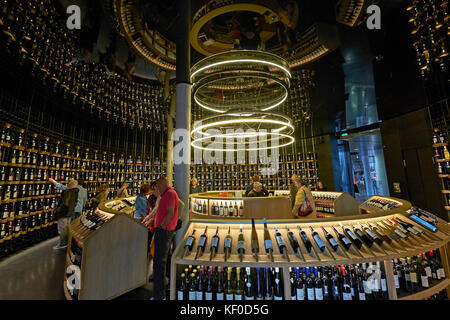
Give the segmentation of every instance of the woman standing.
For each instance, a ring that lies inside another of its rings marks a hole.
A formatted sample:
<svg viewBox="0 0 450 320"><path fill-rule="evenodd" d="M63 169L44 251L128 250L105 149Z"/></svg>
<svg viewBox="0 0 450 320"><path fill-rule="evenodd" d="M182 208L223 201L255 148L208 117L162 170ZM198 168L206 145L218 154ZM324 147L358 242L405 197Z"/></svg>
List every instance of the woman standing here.
<svg viewBox="0 0 450 320"><path fill-rule="evenodd" d="M135 210L133 216L135 219L142 220L144 219L146 212L147 204L148 200L147 197L150 193L150 185L148 184L142 184L140 187L140 192L137 197L135 203Z"/></svg>
<svg viewBox="0 0 450 320"><path fill-rule="evenodd" d="M201 192L199 185L198 187L198 182L197 177L196 179L195 177L191 179L190 190L191 195L193 193L197 193Z"/></svg>
<svg viewBox="0 0 450 320"><path fill-rule="evenodd" d="M124 182L121 187L117 191L117 198L127 198L129 195L127 190L128 186L127 182Z"/></svg>
<svg viewBox="0 0 450 320"><path fill-rule="evenodd" d="M107 200L107 198L109 190L109 185L107 184L101 184L97 190L95 197L90 200L90 204L92 207L96 207L101 203Z"/></svg>
<svg viewBox="0 0 450 320"><path fill-rule="evenodd" d="M301 179L300 177L296 177L294 183L298 190L297 192L294 206L291 213L295 216L306 216L315 211L315 205L314 198L310 190L306 185Z"/></svg>

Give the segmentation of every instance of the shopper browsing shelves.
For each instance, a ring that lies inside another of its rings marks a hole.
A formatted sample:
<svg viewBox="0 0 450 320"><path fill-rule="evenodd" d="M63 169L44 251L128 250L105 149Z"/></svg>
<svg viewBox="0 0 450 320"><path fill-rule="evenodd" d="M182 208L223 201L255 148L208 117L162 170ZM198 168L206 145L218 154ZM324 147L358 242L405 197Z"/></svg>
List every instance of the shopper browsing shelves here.
<svg viewBox="0 0 450 320"><path fill-rule="evenodd" d="M254 183L258 182L259 183L260 183L260 179L259 175L256 175L251 178L252 182L248 185L247 185L246 189L245 196L249 196L248 195L254 188ZM266 186L262 185L262 191L264 194L264 196L268 196L269 194L269 193L265 187Z"/></svg>
<svg viewBox="0 0 450 320"><path fill-rule="evenodd" d="M55 217L58 222L59 244L52 248L56 250L66 248L68 239L67 238L70 223L72 215L74 214L74 210L77 203L79 189L76 188L77 184L78 184L76 180L70 180L65 189L62 193L55 210Z"/></svg>
<svg viewBox="0 0 450 320"><path fill-rule="evenodd" d="M291 206L293 207L295 204L295 200L298 190L295 184L295 181L298 176L295 174L293 174L291 178L292 184L290 186L290 190Z"/></svg>
<svg viewBox="0 0 450 320"><path fill-rule="evenodd" d="M84 181L82 180L78 180L78 184L76 187L78 190L78 196L76 205L74 209L74 213L71 219L74 220L80 216L87 201L87 190L83 187L84 183ZM67 190L67 186L64 185L51 178L50 177L49 181L54 184L57 189L62 190Z"/></svg>
<svg viewBox="0 0 450 320"><path fill-rule="evenodd" d="M197 177L196 179L195 177L191 179L190 190L190 194L194 193L198 193L202 191L201 190L198 184L198 182Z"/></svg>
<svg viewBox="0 0 450 320"><path fill-rule="evenodd" d="M115 192L117 193L116 197L119 198L127 198L129 196L128 193L127 189L128 187L128 183L126 182L124 182L121 187Z"/></svg>
<svg viewBox="0 0 450 320"><path fill-rule="evenodd" d="M295 177L295 185L298 190L297 192L294 206L291 213L295 216L306 216L315 211L315 204L314 199L311 192L304 182L302 181L300 177Z"/></svg>
<svg viewBox="0 0 450 320"><path fill-rule="evenodd" d="M263 190L263 187L261 183L259 182L254 182L253 184L253 188L247 195L247 197L265 197L266 195Z"/></svg>
<svg viewBox="0 0 450 320"><path fill-rule="evenodd" d="M147 197L150 193L150 185L148 184L142 184L140 187L140 192L136 199L135 204L135 210L133 216L136 219L143 220L145 217L147 205L148 200Z"/></svg>
<svg viewBox="0 0 450 320"><path fill-rule="evenodd" d="M109 189L109 185L107 184L101 184L97 190L95 197L90 200L90 203L91 207L96 207L101 203L107 200L108 191Z"/></svg>
<svg viewBox="0 0 450 320"><path fill-rule="evenodd" d="M157 188L161 194L161 198L157 210L155 217L155 233L154 237L155 247L155 252L153 268L154 280L154 300L161 300L165 299L165 285L166 263L167 262L169 246L175 233L174 231L177 225L178 217L178 194L169 186L166 178L162 177L157 182Z"/></svg>

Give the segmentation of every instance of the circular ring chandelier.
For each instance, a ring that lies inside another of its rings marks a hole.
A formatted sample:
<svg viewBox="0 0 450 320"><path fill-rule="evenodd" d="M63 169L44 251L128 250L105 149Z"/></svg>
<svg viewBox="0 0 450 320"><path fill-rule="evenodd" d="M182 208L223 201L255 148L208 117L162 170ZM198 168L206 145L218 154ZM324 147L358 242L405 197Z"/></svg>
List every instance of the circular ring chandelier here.
<svg viewBox="0 0 450 320"><path fill-rule="evenodd" d="M252 112L236 111L225 114L215 115L194 124L194 128L191 133L193 139L191 143L192 147L203 150L216 151L242 151L269 150L284 147L292 144L295 140L291 135L295 130L293 125L291 119L286 116L279 114L258 111Z"/></svg>
<svg viewBox="0 0 450 320"><path fill-rule="evenodd" d="M193 84L193 93L194 101L201 107L206 110L218 113L225 113L232 109L268 111L276 108L287 100L291 74L288 63L280 57L269 53L257 51L230 51L208 57L198 62L191 70L191 80Z"/></svg>
<svg viewBox="0 0 450 320"><path fill-rule="evenodd" d="M282 58L270 53L257 51L229 51L208 57L198 62L191 70L191 80L193 84L193 99L198 106L215 114L196 123L191 133L193 139L191 145L197 149L213 151L255 151L267 150L284 147L293 143L295 139L291 136L295 130L289 117L277 113L267 112L280 106L287 100L289 91L291 74L288 63Z"/></svg>

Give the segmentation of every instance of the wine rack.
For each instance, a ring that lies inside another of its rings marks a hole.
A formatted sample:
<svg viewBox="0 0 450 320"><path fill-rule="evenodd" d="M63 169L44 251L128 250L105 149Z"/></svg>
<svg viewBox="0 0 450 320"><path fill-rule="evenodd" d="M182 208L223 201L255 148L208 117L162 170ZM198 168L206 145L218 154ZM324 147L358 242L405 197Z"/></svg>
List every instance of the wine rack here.
<svg viewBox="0 0 450 320"><path fill-rule="evenodd" d="M368 214L380 212L386 211L384 212L396 210L397 211L401 210L404 206L404 202L399 199L390 198L377 196L373 196L359 206L359 210L360 214Z"/></svg>
<svg viewBox="0 0 450 320"><path fill-rule="evenodd" d="M191 177L196 177L202 192L218 190L245 190L246 186L250 183L252 176L260 174L260 170L266 167L265 165L255 164L217 165L199 164L191 165ZM260 176L261 182L269 190L275 190L288 189L291 183L291 175L296 174L299 176L309 185L315 186L318 180L318 167L316 155L312 152L305 154L301 153L294 155L279 156L279 169L276 174L268 176Z"/></svg>
<svg viewBox="0 0 450 320"><path fill-rule="evenodd" d="M267 246L266 239L263 235L263 227L260 221L255 223L259 250L257 256L252 251L252 224L247 220L229 220L224 218L212 220L191 220L186 232L184 240L179 243L172 257L171 290L171 299L175 299L177 279L186 265L195 265L216 267L267 268L280 268L283 279L284 297L291 297L289 268L359 264L380 261L385 269L389 299L403 298L396 295L393 274L392 260L417 255L440 248L446 276L445 282L439 283L440 287L432 287L436 290L442 290L442 286L448 287L449 275L448 257L445 248L450 239L448 225L442 220L435 217L438 222L436 232L432 232L409 218L411 212L398 213L394 210L378 212L370 215L342 217L306 221L275 219L267 221L271 245ZM231 250L225 262L225 253L224 242L227 237L231 237ZM310 250L303 241L297 226L301 226L311 245ZM210 249L212 239L217 232L218 244L212 257ZM244 252L238 252L238 240L242 228ZM298 250L294 250L288 231L293 232L298 244ZM190 236L195 237L190 250L184 246ZM199 249L199 238L206 234L203 249ZM338 234L345 236L351 244L348 248L346 242ZM280 236L285 248L279 247ZM352 232L354 239L344 228ZM329 234L334 238L334 242L329 239ZM277 226L279 235L276 234L275 226ZM268 253L265 248L272 248ZM317 234L321 238L316 240ZM411 295L411 299L418 298Z"/></svg>
<svg viewBox="0 0 450 320"><path fill-rule="evenodd" d="M112 299L147 283L147 271L148 267L147 254L148 229L127 214L113 214L97 209L95 213L75 219L70 228L69 242L66 258L66 271L63 284L66 300L91 300Z"/></svg>
<svg viewBox="0 0 450 320"><path fill-rule="evenodd" d="M31 69L31 75L40 80L57 95L65 98L81 109L85 109L104 121L117 124L121 123L130 127L151 128L159 132L167 132L165 114L167 104L164 98L163 87L155 82L146 82L123 74L124 72L110 63L104 58L98 63L91 62L81 53L79 40L75 32L67 29L65 16L60 16L54 2L50 0L27 0L25 1L3 1L0 5L0 41L2 49L11 59L15 59L18 65L25 70ZM112 60L112 48L108 48L107 54ZM174 86L170 85L170 93L174 92Z"/></svg>
<svg viewBox="0 0 450 320"><path fill-rule="evenodd" d="M447 72L449 60L449 47L448 30L449 24L448 1L444 0L415 0L410 2L411 4L407 9L409 16L409 21L411 25L411 34L414 40L413 46L415 47L417 64L424 80L429 80L432 73Z"/></svg>
<svg viewBox="0 0 450 320"><path fill-rule="evenodd" d="M36 133L26 132L22 129L6 124L1 128L0 146L0 256L6 256L16 251L57 234L52 211L56 206L60 193L49 181L50 177L64 184L71 178L84 180L84 186L87 190L89 199L93 197L98 187L102 184L107 184L111 187L107 198L113 198L115 189L120 188L122 181L128 181L130 186L128 190L130 195L138 195L140 183L149 183L165 173L165 164L145 158L127 156L93 150L88 148L84 149L56 140L51 140L47 137L39 137Z"/></svg>
<svg viewBox="0 0 450 320"><path fill-rule="evenodd" d="M359 202L357 200L347 193L341 192L336 192L312 191L312 194L315 200L315 206L317 214L323 217L338 216L344 216L357 215Z"/></svg>

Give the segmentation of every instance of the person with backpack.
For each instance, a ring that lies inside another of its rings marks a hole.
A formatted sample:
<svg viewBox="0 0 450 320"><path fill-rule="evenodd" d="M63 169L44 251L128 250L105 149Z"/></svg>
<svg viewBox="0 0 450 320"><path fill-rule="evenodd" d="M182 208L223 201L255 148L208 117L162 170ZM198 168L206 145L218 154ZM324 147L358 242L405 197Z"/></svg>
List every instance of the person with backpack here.
<svg viewBox="0 0 450 320"><path fill-rule="evenodd" d="M76 187L78 190L78 197L76 205L74 210L74 214L71 218L71 222L72 221L79 217L82 213L85 205L87 201L87 190L83 187L84 181L78 179L77 183L78 183ZM48 180L55 185L56 189L64 191L65 190L67 190L67 186L57 182L57 181L51 178Z"/></svg>
<svg viewBox="0 0 450 320"><path fill-rule="evenodd" d="M58 226L59 240L59 244L58 244L52 248L55 250L63 249L67 247L69 227L71 222L71 217L73 216L77 202L79 189L76 188L78 184L76 180L70 180L67 185L67 189L63 191L56 207L55 212L55 217L57 220Z"/></svg>

